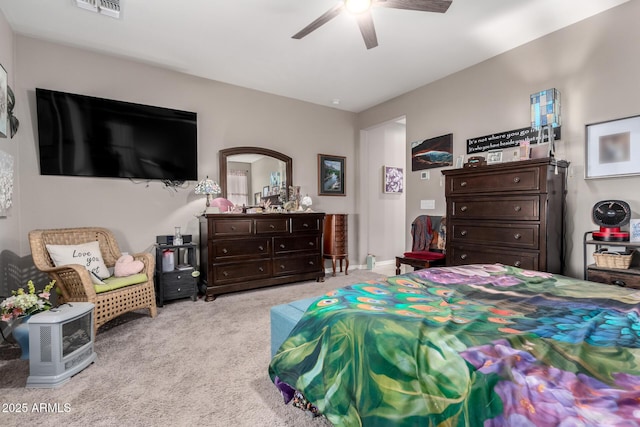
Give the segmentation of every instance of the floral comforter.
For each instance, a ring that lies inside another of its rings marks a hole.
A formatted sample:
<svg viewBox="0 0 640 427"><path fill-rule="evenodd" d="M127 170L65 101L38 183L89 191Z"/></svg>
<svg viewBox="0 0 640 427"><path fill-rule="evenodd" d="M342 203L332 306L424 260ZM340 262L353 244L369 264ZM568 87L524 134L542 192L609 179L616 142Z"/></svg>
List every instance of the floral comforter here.
<svg viewBox="0 0 640 427"><path fill-rule="evenodd" d="M300 393L336 426L640 426L640 291L587 282L562 276L497 265L473 265L460 267L431 268L389 278L383 282L360 283L330 292L311 305L269 365L270 377L285 395L291 390Z"/></svg>

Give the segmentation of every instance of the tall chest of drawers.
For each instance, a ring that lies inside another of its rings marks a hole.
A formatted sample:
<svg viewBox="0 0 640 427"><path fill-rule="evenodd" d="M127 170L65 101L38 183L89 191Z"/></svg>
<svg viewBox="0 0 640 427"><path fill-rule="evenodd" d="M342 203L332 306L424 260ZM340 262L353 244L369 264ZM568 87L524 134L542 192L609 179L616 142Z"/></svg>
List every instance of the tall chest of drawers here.
<svg viewBox="0 0 640 427"><path fill-rule="evenodd" d="M325 218L323 242L323 258L332 260L332 275L336 276L336 261L339 260L340 266L340 272L342 272L342 261L346 260L345 274L348 274L349 263L348 252L348 214L327 214Z"/></svg>
<svg viewBox="0 0 640 427"><path fill-rule="evenodd" d="M567 162L546 158L443 171L446 185L445 192L447 203L447 265L455 265L485 263L500 263L528 269L558 273L563 273L564 235L564 208Z"/></svg>
<svg viewBox="0 0 640 427"><path fill-rule="evenodd" d="M219 294L313 279L323 280L325 275L322 258L322 240L324 213L275 213L273 214L210 214L200 218L200 250L201 284L206 286L206 300L212 300Z"/></svg>

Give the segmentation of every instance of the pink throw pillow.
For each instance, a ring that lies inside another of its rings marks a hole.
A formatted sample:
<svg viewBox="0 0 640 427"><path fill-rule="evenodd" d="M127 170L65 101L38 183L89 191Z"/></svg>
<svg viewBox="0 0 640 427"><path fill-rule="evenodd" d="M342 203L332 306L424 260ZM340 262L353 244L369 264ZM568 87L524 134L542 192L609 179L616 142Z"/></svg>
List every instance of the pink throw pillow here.
<svg viewBox="0 0 640 427"><path fill-rule="evenodd" d="M124 277L136 274L141 272L144 268L144 263L138 260L134 260L131 255L122 255L116 262L114 272L115 277Z"/></svg>

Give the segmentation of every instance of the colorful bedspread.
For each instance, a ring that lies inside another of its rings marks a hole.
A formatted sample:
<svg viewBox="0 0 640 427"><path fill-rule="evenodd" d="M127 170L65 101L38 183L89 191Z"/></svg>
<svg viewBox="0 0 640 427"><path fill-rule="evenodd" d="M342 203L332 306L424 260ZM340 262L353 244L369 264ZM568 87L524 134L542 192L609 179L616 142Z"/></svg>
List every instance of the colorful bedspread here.
<svg viewBox="0 0 640 427"><path fill-rule="evenodd" d="M461 267L433 268L388 278L386 282L370 282L353 285L330 292L310 307L272 360L268 371L272 379L284 392L291 387L298 391L336 426L640 426L640 291L598 284L560 276L499 265L473 265Z"/></svg>

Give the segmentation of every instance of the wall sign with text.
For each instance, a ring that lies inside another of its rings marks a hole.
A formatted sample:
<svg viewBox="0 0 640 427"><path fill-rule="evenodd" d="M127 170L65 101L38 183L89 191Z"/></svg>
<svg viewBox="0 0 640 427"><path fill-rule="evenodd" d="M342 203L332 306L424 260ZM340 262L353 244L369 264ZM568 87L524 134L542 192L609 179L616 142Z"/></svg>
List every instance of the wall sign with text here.
<svg viewBox="0 0 640 427"><path fill-rule="evenodd" d="M467 154L477 153L487 151L505 149L515 147L519 147L521 142L529 142L536 145L538 137L539 130L528 127L480 137L477 138L467 139ZM554 136L554 140L559 140L561 137L561 127L553 128ZM547 142L549 138L545 131L542 142Z"/></svg>

